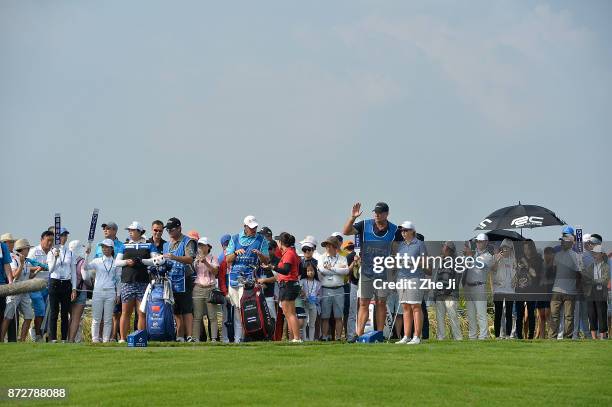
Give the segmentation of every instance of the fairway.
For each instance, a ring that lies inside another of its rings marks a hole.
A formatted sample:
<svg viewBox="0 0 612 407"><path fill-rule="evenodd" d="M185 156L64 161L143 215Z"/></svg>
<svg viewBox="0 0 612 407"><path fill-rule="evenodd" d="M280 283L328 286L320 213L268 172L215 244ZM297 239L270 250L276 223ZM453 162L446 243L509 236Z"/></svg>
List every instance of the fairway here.
<svg viewBox="0 0 612 407"><path fill-rule="evenodd" d="M36 401L34 405L275 405L455 405L460 404L479 405L612 405L612 343L608 341L544 341L524 342L514 341L454 342L434 341L415 346L384 344L318 344L295 345L280 343L229 345L210 344L157 346L135 349L117 345L104 346L57 344L3 344L1 353L2 359L1 386L57 388L68 388L68 399L60 401Z"/></svg>

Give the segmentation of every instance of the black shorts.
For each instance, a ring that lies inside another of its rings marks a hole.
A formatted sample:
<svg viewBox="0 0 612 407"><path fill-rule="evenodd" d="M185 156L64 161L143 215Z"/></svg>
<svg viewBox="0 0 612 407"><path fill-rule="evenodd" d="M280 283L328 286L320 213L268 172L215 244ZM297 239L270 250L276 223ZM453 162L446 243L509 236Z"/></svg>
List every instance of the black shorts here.
<svg viewBox="0 0 612 407"><path fill-rule="evenodd" d="M307 319L307 315L305 309L302 307L296 307L296 314L298 319Z"/></svg>
<svg viewBox="0 0 612 407"><path fill-rule="evenodd" d="M297 298L301 291L301 287L298 281L283 281L279 283L279 301L293 301Z"/></svg>
<svg viewBox="0 0 612 407"><path fill-rule="evenodd" d="M193 284L190 278L186 276L186 286L185 292L181 293L173 293L174 299L174 314L176 315L193 314Z"/></svg>

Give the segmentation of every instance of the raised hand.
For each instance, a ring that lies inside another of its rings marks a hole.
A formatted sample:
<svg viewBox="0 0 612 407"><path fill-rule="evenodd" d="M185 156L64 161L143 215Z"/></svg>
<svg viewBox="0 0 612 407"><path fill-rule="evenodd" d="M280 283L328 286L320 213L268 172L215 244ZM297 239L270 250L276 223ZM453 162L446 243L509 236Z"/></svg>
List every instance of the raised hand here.
<svg viewBox="0 0 612 407"><path fill-rule="evenodd" d="M362 203L358 202L354 204L352 208L352 216L356 218L360 217L362 213L361 208L361 204Z"/></svg>

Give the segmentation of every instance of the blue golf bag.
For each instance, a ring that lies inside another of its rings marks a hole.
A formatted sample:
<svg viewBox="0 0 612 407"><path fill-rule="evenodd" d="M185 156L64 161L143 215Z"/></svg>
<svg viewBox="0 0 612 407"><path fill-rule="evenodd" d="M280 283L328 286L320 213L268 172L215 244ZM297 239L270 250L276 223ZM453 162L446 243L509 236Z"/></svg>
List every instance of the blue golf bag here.
<svg viewBox="0 0 612 407"><path fill-rule="evenodd" d="M172 294L171 284L167 278L158 274L147 288L146 294L146 328L148 335L148 339L152 341L174 341L176 338L176 329L173 311L174 300Z"/></svg>

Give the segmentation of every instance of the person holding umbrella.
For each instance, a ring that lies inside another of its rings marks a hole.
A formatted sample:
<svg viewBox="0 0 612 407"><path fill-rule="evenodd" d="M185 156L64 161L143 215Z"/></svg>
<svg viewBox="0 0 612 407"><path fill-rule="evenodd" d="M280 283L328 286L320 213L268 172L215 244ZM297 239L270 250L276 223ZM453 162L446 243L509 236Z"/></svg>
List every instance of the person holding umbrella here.
<svg viewBox="0 0 612 407"><path fill-rule="evenodd" d="M514 303L514 290L512 283L516 273L517 265L513 243L508 239L504 239L500 246L499 252L495 256L491 268L493 281L492 285L494 296L495 315L494 316L494 331L496 339L500 339L502 314L505 304L505 336L509 339L512 329L512 310Z"/></svg>

